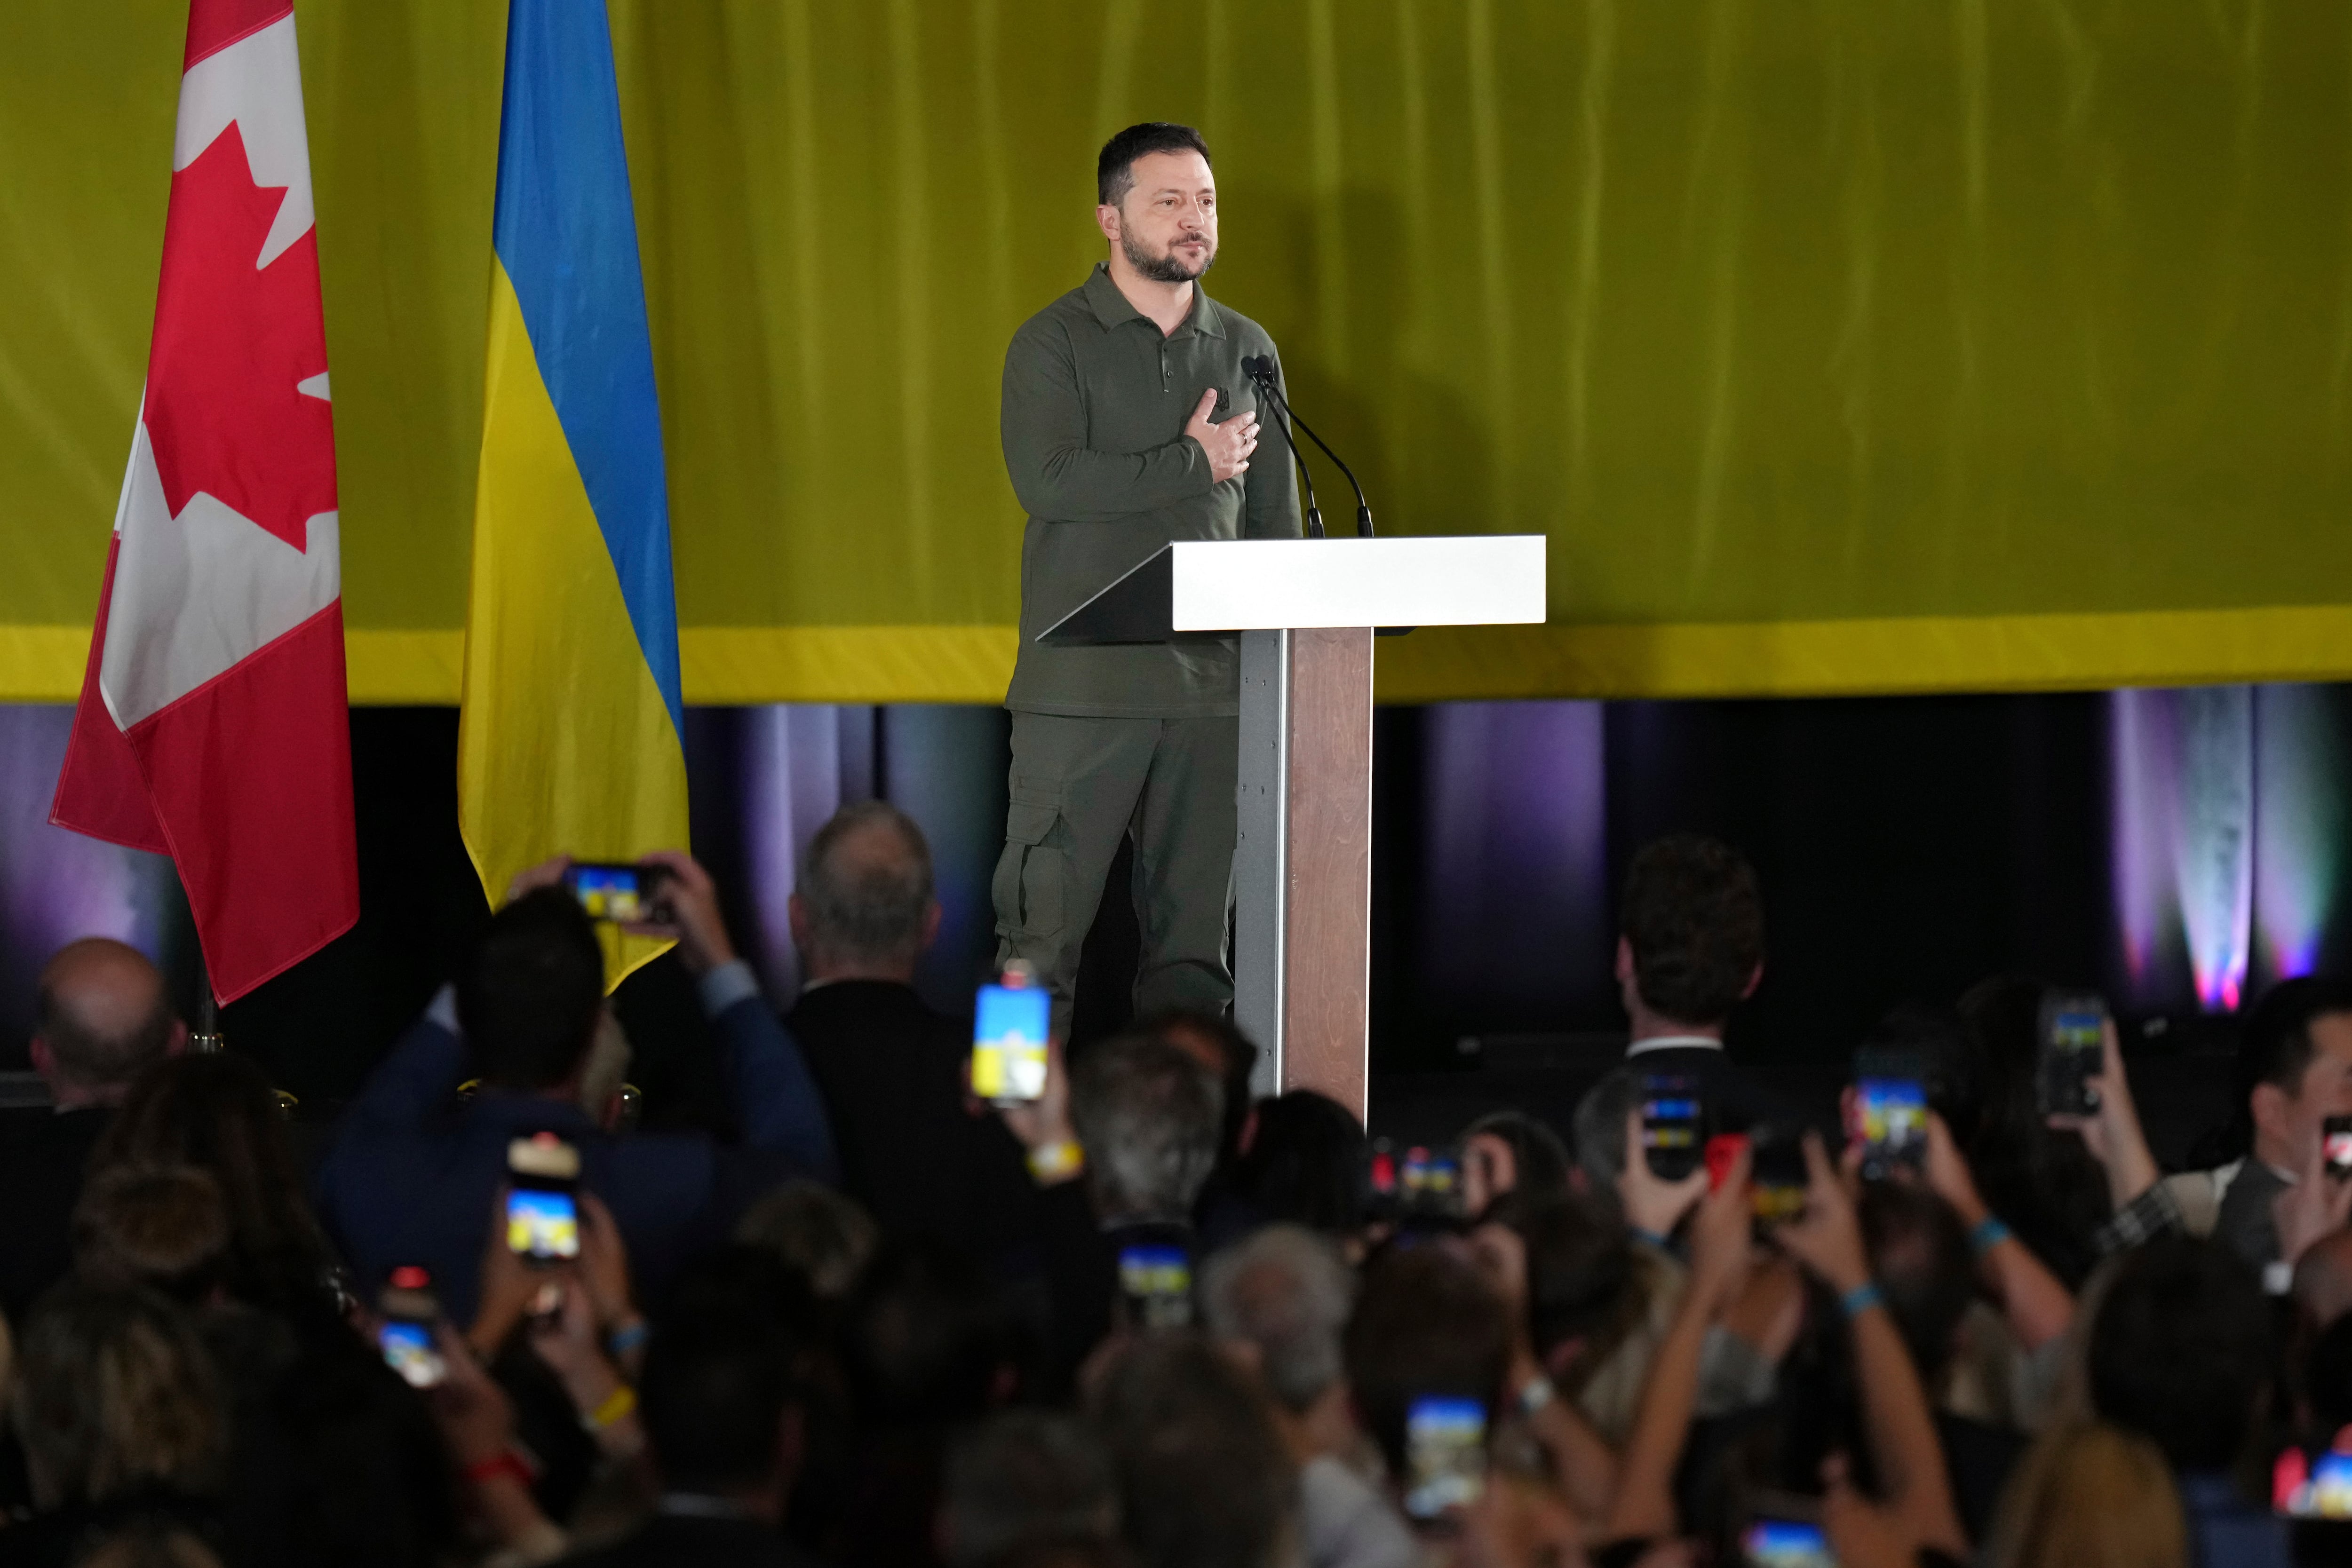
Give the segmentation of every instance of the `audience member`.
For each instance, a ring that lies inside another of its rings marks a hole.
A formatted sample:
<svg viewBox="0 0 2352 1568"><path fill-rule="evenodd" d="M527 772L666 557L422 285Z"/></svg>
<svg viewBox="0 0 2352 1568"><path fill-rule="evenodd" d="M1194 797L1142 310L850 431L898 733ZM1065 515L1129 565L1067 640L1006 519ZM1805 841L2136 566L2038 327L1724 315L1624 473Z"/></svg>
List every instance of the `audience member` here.
<svg viewBox="0 0 2352 1568"><path fill-rule="evenodd" d="M221 1283L230 1294L251 1307L303 1320L333 1315L340 1307L335 1259L306 1198L276 1093L257 1066L238 1054L221 1052L176 1056L150 1069L126 1099L92 1155L93 1173L121 1166L184 1166L211 1176L224 1202L229 1239Z"/></svg>
<svg viewBox="0 0 2352 1568"><path fill-rule="evenodd" d="M1335 1238L1352 1238L1361 1226L1367 1188L1369 1140L1361 1124L1347 1107L1312 1090L1295 1089L1258 1103L1253 1113L1249 1145L1234 1166L1232 1190L1255 1223L1293 1223Z"/></svg>
<svg viewBox="0 0 2352 1568"><path fill-rule="evenodd" d="M1187 1052L1158 1038L1127 1034L1093 1046L1073 1082L1056 1048L1049 1051L1046 1086L1039 1101L999 1113L1027 1149L1030 1169L1041 1187L1039 1210L1052 1313L1049 1360L1055 1383L1066 1382L1114 1326L1120 1254L1130 1247L1173 1249L1190 1257L1198 1250L1191 1217L1216 1160L1223 1100L1221 1085Z"/></svg>
<svg viewBox="0 0 2352 1568"><path fill-rule="evenodd" d="M997 1568L1014 1553L1087 1542L1116 1541L1121 1514L1116 1475L1099 1436L1077 1416L1032 1408L1002 1411L971 1429L950 1454L946 1469L940 1528L941 1557L948 1568Z"/></svg>
<svg viewBox="0 0 2352 1568"><path fill-rule="evenodd" d="M50 1291L27 1317L12 1397L12 1424L24 1455L36 1511L32 1519L0 1531L0 1562L67 1568L90 1537L141 1521L210 1534L228 1448L225 1408L211 1359L184 1313L163 1297L146 1290L68 1283Z"/></svg>
<svg viewBox="0 0 2352 1568"><path fill-rule="evenodd" d="M2164 1237L2122 1256L2093 1292L2098 1298L2086 1345L2085 1379L2090 1406L2098 1417L2145 1436L2160 1450L2172 1470L2201 1563L2261 1567L2287 1562L2284 1530L2263 1505L2241 1493L2232 1471L2249 1460L2273 1387L2270 1315L2256 1277L2232 1249L2216 1242Z"/></svg>
<svg viewBox="0 0 2352 1568"><path fill-rule="evenodd" d="M1410 1469L1407 1438L1411 1406L1419 1397L1446 1397L1474 1402L1486 1413L1486 1430L1492 1433L1510 1366L1513 1334L1505 1301L1456 1249L1434 1246L1390 1248L1374 1254L1364 1269L1357 1308L1344 1337L1344 1363L1357 1413L1384 1460L1394 1502L1399 1502Z"/></svg>
<svg viewBox="0 0 2352 1568"><path fill-rule="evenodd" d="M2054 1427L2037 1440L2023 1460L2004 1499L1983 1557L1990 1568L2189 1568L2192 1560L2181 1503L2162 1452L2145 1437L2117 1427L2094 1422L2074 1422ZM2209 1568L2222 1568L2236 1559L2206 1558Z"/></svg>
<svg viewBox="0 0 2352 1568"><path fill-rule="evenodd" d="M173 1014L162 977L144 956L123 943L94 936L70 943L50 958L39 976L37 1015L30 1047L32 1065L50 1093L51 1108L0 1113L0 1308L18 1322L39 1292L65 1275L70 1264L69 1222L92 1149L131 1086L146 1068L185 1047L186 1030Z"/></svg>
<svg viewBox="0 0 2352 1568"><path fill-rule="evenodd" d="M696 1249L723 1238L750 1198L794 1174L830 1175L835 1161L822 1107L803 1060L729 942L708 873L684 854L649 857L670 869L664 893L683 964L697 978L730 1084L741 1145L725 1148L701 1134L607 1134L578 1107L578 1082L605 1006L603 950L586 914L558 886L564 861L529 872L467 957L458 977L378 1067L349 1111L318 1179L321 1207L365 1290L376 1288L394 1266L425 1265L453 1319L468 1322L475 1311L483 1244L513 1140L546 1131L578 1148L582 1186L609 1205L641 1280L657 1286ZM452 1097L469 1069L483 1086L452 1115Z"/></svg>
<svg viewBox="0 0 2352 1568"><path fill-rule="evenodd" d="M1143 1568L1275 1568L1290 1548L1297 1496L1297 1472L1255 1385L1197 1332L1180 1330L1144 1334L1129 1343L1109 1369L1093 1407L1121 1487L1123 1536Z"/></svg>
<svg viewBox="0 0 2352 1568"><path fill-rule="evenodd" d="M653 1516L623 1541L572 1560L588 1568L730 1568L804 1562L785 1534L783 1522L805 1443L795 1367L798 1353L773 1314L755 1302L705 1298L688 1310L667 1312L656 1327L637 1400L661 1490Z"/></svg>
<svg viewBox="0 0 2352 1568"><path fill-rule="evenodd" d="M971 1047L969 1022L933 1011L913 989L915 973L940 923L929 846L915 821L892 805L873 800L844 807L818 831L806 852L788 910L804 977L801 995L785 1019L824 1096L840 1157L843 1186L889 1235L995 1259L1032 1234L1032 1199L1018 1145L996 1119L970 1113L964 1077Z"/></svg>
<svg viewBox="0 0 2352 1568"><path fill-rule="evenodd" d="M1969 1229L1950 1204L1919 1186L1902 1182L1875 1182L1864 1186L1856 1207L1872 1272L1930 1401L1955 1507L1970 1541L1985 1541L2003 1486L2026 1447L2021 1434L1940 1407L1938 1401L1951 1373L1965 1320L1977 1287L1977 1261L1971 1251Z"/></svg>
<svg viewBox="0 0 2352 1568"><path fill-rule="evenodd" d="M1352 1420L1342 1343L1353 1303L1355 1281L1346 1260L1331 1240L1295 1225L1267 1226L1210 1260L1201 1291L1207 1329L1219 1342L1243 1351L1273 1401L1273 1412L1291 1458L1299 1467L1301 1551L1307 1568L1409 1568L1417 1556L1412 1537L1395 1510L1358 1470L1365 1441Z"/></svg>
<svg viewBox="0 0 2352 1568"><path fill-rule="evenodd" d="M771 1252L803 1279L817 1300L838 1304L848 1300L881 1246L881 1235L872 1217L853 1199L810 1179L794 1179L759 1198L747 1210L734 1230L735 1242Z"/></svg>
<svg viewBox="0 0 2352 1568"><path fill-rule="evenodd" d="M2290 1270L2302 1247L2321 1234L2342 1227L2352 1200L2352 1184L2321 1180L2321 1124L2327 1116L2352 1113L2352 984L2307 976L2275 985L2254 1004L2242 1025L2233 1083L2233 1133L2242 1161L2221 1196L2214 1234L2257 1270L2283 1262ZM2282 1202L2301 1184L2301 1198L2316 1201L2316 1214L2295 1215L2296 1204ZM2289 1215L2295 1235L2282 1236L2281 1213Z"/></svg>
<svg viewBox="0 0 2352 1568"><path fill-rule="evenodd" d="M1568 1150L1553 1129L1524 1112L1505 1109L1477 1118L1463 1132L1461 1158L1465 1213L1475 1218L1484 1214L1491 1203L1507 1193L1522 1192L1540 1201L1567 1194L1572 1163Z"/></svg>
<svg viewBox="0 0 2352 1568"><path fill-rule="evenodd" d="M1623 888L1614 975L1632 1026L1626 1061L1645 1076L1686 1077L1698 1084L1717 1130L1738 1133L1777 1113L1774 1103L1726 1053L1723 1036L1731 1015L1762 981L1765 957L1762 904L1755 873L1743 855L1718 841L1694 834L1674 834L1649 843L1633 857Z"/></svg>
<svg viewBox="0 0 2352 1568"><path fill-rule="evenodd" d="M188 1307L210 1301L223 1286L231 1238L220 1186L205 1171L188 1166L117 1165L96 1173L86 1186L72 1219L75 1275L86 1283L120 1288L145 1285Z"/></svg>

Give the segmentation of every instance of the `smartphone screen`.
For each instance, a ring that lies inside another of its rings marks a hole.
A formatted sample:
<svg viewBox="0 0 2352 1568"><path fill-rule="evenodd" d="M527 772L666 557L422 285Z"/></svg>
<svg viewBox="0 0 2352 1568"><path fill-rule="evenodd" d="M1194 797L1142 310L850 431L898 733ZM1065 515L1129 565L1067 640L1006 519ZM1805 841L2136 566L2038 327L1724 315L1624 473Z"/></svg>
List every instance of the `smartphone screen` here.
<svg viewBox="0 0 2352 1568"><path fill-rule="evenodd" d="M1682 1181L1699 1168L1705 1139L1703 1106L1696 1081L1682 1077L1650 1076L1644 1079L1644 1097L1642 1107L1642 1145L1650 1171L1663 1181Z"/></svg>
<svg viewBox="0 0 2352 1568"><path fill-rule="evenodd" d="M2338 1179L2352 1178L2352 1115L2326 1117L2323 1123L2324 1157L2326 1170L2330 1176Z"/></svg>
<svg viewBox="0 0 2352 1568"><path fill-rule="evenodd" d="M447 1367L436 1345L432 1324L403 1319L386 1319L378 1331L378 1343L386 1364L414 1388L425 1389L436 1386L446 1377Z"/></svg>
<svg viewBox="0 0 2352 1568"><path fill-rule="evenodd" d="M1483 1492L1486 1464L1486 1416L1484 1406L1477 1399L1431 1396L1414 1399L1408 1407L1406 1512L1416 1520L1434 1520L1452 1509L1475 1503Z"/></svg>
<svg viewBox="0 0 2352 1568"><path fill-rule="evenodd" d="M508 1243L512 1252L535 1261L569 1260L579 1256L579 1225L576 1201L570 1190L518 1184L510 1189L507 1206Z"/></svg>
<svg viewBox="0 0 2352 1568"><path fill-rule="evenodd" d="M592 919L617 924L634 924L657 919L652 891L665 873L662 867L605 862L574 862L564 872L564 884Z"/></svg>
<svg viewBox="0 0 2352 1568"><path fill-rule="evenodd" d="M2045 998L2041 1014L2042 1053L2040 1080L2041 1109L2044 1113L2084 1115L2095 1112L2097 1099L2084 1080L2100 1072L2103 1065L2104 1029L2107 1015L2105 1001L2094 993L2054 994Z"/></svg>
<svg viewBox="0 0 2352 1568"><path fill-rule="evenodd" d="M1751 1521L1741 1534L1742 1563L1748 1568L1836 1568L1836 1561L1821 1525L1807 1521L1775 1518L1758 1518Z"/></svg>
<svg viewBox="0 0 2352 1568"><path fill-rule="evenodd" d="M1412 1218L1449 1220L1460 1218L1463 1200L1460 1160L1456 1151L1449 1147L1432 1148L1419 1145L1407 1148L1399 1173L1400 1195L1404 1214Z"/></svg>
<svg viewBox="0 0 2352 1568"><path fill-rule="evenodd" d="M2289 1448L2280 1455L2273 1469L2273 1502L2274 1514L2292 1519L2352 1521L2352 1427L2339 1432L2332 1447L2314 1454L2300 1448Z"/></svg>
<svg viewBox="0 0 2352 1568"><path fill-rule="evenodd" d="M1862 1171L1866 1179L1884 1179L1901 1166L1916 1170L1924 1165L1927 1146L1927 1104L1924 1083L1916 1078L1864 1077L1855 1083L1855 1113L1864 1151Z"/></svg>
<svg viewBox="0 0 2352 1568"><path fill-rule="evenodd" d="M1035 986L1013 987L992 984L982 986L977 995L971 1077L974 1094L999 1104L1033 1103L1043 1094L1045 1083L1051 1003L1050 993Z"/></svg>
<svg viewBox="0 0 2352 1568"><path fill-rule="evenodd" d="M1192 1319L1191 1260L1183 1249L1176 1246L1136 1245L1122 1249L1118 1262L1120 1288L1133 1325L1148 1330L1188 1327Z"/></svg>
<svg viewBox="0 0 2352 1568"><path fill-rule="evenodd" d="M1751 1210L1757 1219L1769 1226L1799 1218L1805 1209L1809 1179L1800 1134L1797 1129L1767 1124L1757 1127L1750 1134L1751 1159L1750 1175Z"/></svg>

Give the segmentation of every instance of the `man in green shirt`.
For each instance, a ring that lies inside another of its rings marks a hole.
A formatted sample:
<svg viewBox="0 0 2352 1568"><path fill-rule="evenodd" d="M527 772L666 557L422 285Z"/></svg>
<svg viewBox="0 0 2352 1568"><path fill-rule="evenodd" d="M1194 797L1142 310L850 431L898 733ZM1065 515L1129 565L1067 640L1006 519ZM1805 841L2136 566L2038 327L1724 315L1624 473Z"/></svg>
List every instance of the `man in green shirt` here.
<svg viewBox="0 0 2352 1568"><path fill-rule="evenodd" d="M1015 332L1003 374L1002 437L1012 486L1029 516L1023 545L1021 646L1006 704L1013 716L1007 842L992 883L1001 961L1027 960L1054 994L1056 1032L1066 1032L1081 947L1121 838L1132 834L1140 950L1136 1007L1226 1009L1234 994L1226 941L1235 833L1238 672L1234 639L1196 635L1151 645L1043 646L1036 635L1171 541L1297 537L1301 528L1287 451L1279 438L1255 458L1261 409L1242 359L1276 354L1263 328L1210 299L1197 283L1217 254L1215 189L1205 143L1191 127L1153 122L1119 131L1099 154L1097 225L1108 242L1108 261Z"/></svg>

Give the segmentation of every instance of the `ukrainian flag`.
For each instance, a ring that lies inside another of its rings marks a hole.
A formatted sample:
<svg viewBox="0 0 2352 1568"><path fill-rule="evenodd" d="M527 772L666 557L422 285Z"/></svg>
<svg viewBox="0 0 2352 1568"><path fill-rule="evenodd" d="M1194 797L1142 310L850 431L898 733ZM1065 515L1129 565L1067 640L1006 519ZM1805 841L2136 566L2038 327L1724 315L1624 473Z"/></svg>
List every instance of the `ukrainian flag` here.
<svg viewBox="0 0 2352 1568"><path fill-rule="evenodd" d="M662 434L606 8L602 0L510 0L496 202L486 393L473 548L459 749L460 831L494 903L517 872L557 853L615 862L688 842L681 694ZM629 938L608 946L608 972L614 981L663 945Z"/></svg>

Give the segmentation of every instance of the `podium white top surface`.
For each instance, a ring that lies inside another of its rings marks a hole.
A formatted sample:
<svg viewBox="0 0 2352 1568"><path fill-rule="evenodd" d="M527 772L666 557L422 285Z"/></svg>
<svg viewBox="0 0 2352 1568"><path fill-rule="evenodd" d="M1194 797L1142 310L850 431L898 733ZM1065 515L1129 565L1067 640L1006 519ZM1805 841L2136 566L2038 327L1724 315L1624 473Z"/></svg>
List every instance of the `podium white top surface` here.
<svg viewBox="0 0 2352 1568"><path fill-rule="evenodd" d="M1546 619L1546 538L1543 535L1208 541L1173 543L1171 631L1223 632L1294 628L1538 623Z"/></svg>

